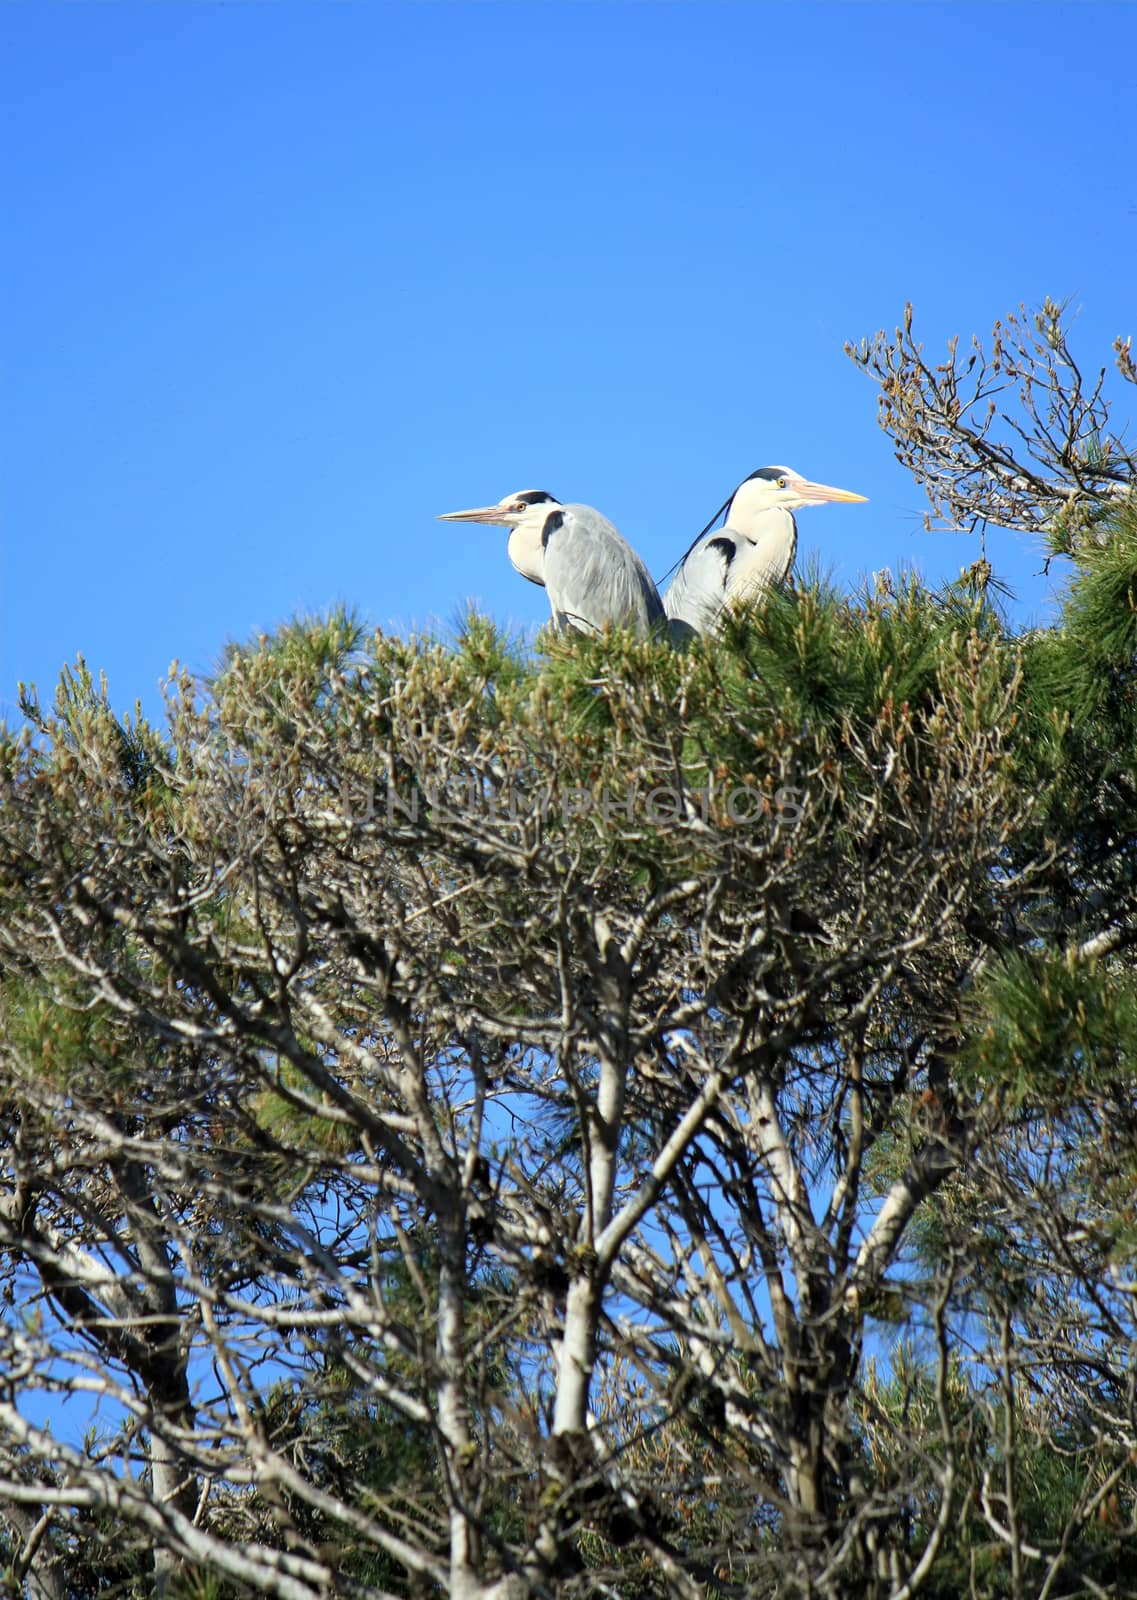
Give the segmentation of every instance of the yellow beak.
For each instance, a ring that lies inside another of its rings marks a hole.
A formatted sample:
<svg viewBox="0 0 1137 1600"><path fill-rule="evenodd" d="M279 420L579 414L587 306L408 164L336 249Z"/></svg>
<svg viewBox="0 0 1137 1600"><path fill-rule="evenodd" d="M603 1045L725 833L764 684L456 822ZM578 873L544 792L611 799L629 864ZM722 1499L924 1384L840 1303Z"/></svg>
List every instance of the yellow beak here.
<svg viewBox="0 0 1137 1600"><path fill-rule="evenodd" d="M507 526L508 522L501 506L494 505L462 510L438 515L436 520L450 520Z"/></svg>
<svg viewBox="0 0 1137 1600"><path fill-rule="evenodd" d="M791 485L801 496L803 500L812 503L842 502L847 503L867 503L867 497L851 491L806 480L791 480Z"/></svg>

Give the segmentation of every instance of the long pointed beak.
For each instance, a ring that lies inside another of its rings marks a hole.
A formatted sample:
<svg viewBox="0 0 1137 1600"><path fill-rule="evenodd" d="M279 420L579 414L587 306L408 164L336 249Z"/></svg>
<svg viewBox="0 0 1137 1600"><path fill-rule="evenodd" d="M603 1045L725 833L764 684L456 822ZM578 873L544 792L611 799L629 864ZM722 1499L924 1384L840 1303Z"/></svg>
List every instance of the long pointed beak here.
<svg viewBox="0 0 1137 1600"><path fill-rule="evenodd" d="M436 520L450 520L509 526L500 505L495 504L487 506L457 511L438 515Z"/></svg>
<svg viewBox="0 0 1137 1600"><path fill-rule="evenodd" d="M854 503L860 502L867 503L867 497L851 491L802 479L797 481L791 480L792 487L800 494L803 501L810 504L835 502Z"/></svg>

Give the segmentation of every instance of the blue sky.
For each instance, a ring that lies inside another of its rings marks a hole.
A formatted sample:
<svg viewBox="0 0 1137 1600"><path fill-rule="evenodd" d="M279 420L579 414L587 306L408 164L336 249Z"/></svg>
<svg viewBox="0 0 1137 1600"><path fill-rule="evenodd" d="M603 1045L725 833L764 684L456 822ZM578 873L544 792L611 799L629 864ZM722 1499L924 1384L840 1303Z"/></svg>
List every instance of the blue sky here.
<svg viewBox="0 0 1137 1600"><path fill-rule="evenodd" d="M875 390L842 355L842 342L894 324L911 299L929 352L1049 293L1080 308L1074 344L1088 367L1107 361L1113 335L1136 332L1137 144L1132 105L1135 4L872 4L344 3L8 0L0 6L2 583L0 710L11 715L18 677L48 688L77 650L108 674L115 703L158 705L157 685L173 657L207 671L225 642L344 599L386 629L447 624L470 597L518 628L546 620L546 600L507 565L504 532L437 525L433 514L533 486L601 507L660 576L733 485L754 467L776 461L871 496L871 505L811 510L799 519L802 544L847 583L871 568L915 561L931 580L953 574L977 552L964 538L922 533L923 498L875 425ZM1029 612L1045 602L1037 551L996 533L990 552Z"/></svg>

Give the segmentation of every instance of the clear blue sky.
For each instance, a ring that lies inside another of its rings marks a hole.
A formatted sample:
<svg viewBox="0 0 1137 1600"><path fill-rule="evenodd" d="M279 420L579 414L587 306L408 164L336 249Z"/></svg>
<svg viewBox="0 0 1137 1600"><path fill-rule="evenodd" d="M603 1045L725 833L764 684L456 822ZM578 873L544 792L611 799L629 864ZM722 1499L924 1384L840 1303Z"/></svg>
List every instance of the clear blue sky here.
<svg viewBox="0 0 1137 1600"><path fill-rule="evenodd" d="M0 709L11 713L17 677L48 687L77 650L109 675L115 702L153 705L171 657L206 671L226 641L343 599L386 628L448 622L469 596L518 627L545 620L546 600L507 565L503 532L437 525L433 514L533 486L604 509L660 576L728 490L753 467L777 461L871 496L871 505L805 512L801 543L849 583L865 570L914 560L931 579L954 573L977 552L965 539L921 533L922 498L875 425L875 390L842 355L842 342L894 323L911 298L930 351L1048 293L1082 308L1075 344L1089 366L1106 360L1114 334L1136 332L1137 128L1133 106L1137 8L1132 4L777 4L339 3L8 0L0 5L2 580ZM1037 554L998 535L991 552L1028 607L1042 604Z"/></svg>

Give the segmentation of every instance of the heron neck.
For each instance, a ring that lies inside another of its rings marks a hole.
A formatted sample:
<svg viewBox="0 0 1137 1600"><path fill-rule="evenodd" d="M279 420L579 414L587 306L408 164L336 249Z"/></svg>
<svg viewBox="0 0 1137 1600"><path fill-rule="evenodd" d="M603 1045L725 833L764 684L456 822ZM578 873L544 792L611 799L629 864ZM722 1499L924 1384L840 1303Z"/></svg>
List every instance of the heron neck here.
<svg viewBox="0 0 1137 1600"><path fill-rule="evenodd" d="M543 587L545 583L543 564L543 550L541 540L541 524L534 519L520 524L511 530L507 548L509 558L513 566L524 578Z"/></svg>
<svg viewBox="0 0 1137 1600"><path fill-rule="evenodd" d="M751 511L732 507L724 530L736 533L753 543L763 542L767 539L793 537L796 532L796 524L792 512L782 507L769 506Z"/></svg>

